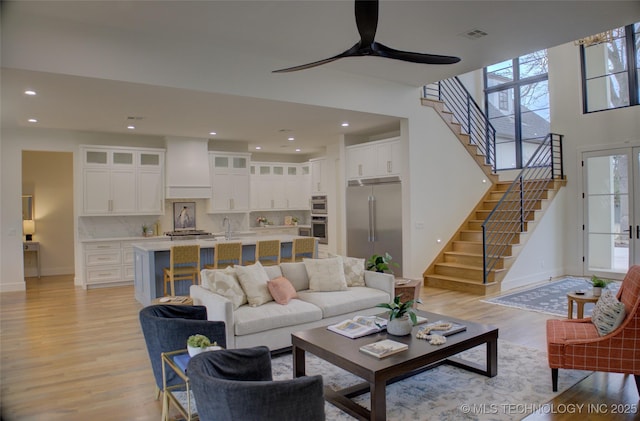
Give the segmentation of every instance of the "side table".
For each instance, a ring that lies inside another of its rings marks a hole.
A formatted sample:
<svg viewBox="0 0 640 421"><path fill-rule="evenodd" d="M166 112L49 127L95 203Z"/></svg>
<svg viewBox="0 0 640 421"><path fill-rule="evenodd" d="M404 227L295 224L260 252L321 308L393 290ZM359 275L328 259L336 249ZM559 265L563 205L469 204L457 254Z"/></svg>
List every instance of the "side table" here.
<svg viewBox="0 0 640 421"><path fill-rule="evenodd" d="M583 294L577 294L574 292L567 294L568 304L568 319L573 319L573 307L574 301L577 305L577 318L581 320L584 316L584 307L585 303L596 303L600 297L594 297L591 292L586 292Z"/></svg>
<svg viewBox="0 0 640 421"><path fill-rule="evenodd" d="M161 297L153 299L151 304L158 305L156 304L175 305L193 305L193 298L186 296L168 296L164 297Z"/></svg>
<svg viewBox="0 0 640 421"><path fill-rule="evenodd" d="M195 421L200 419L192 405L190 382L186 372L186 368L190 358L187 349L161 353L163 380L163 398L162 421L169 421L169 407L171 403L175 406L186 421ZM184 383L168 386L166 384L166 369L171 369L181 378ZM174 393L180 390L185 390L186 394L187 407L185 408Z"/></svg>
<svg viewBox="0 0 640 421"><path fill-rule="evenodd" d="M39 242L29 241L27 241L23 243L23 247L24 253L31 252L35 253L37 266L37 275L39 279L41 277L40 256L39 249L40 251Z"/></svg>
<svg viewBox="0 0 640 421"><path fill-rule="evenodd" d="M420 290L423 282L422 279L409 280L405 279L396 279L395 286L395 296L401 295L401 301L404 302L412 299L416 300L420 298ZM417 307L417 303L414 303L413 307Z"/></svg>

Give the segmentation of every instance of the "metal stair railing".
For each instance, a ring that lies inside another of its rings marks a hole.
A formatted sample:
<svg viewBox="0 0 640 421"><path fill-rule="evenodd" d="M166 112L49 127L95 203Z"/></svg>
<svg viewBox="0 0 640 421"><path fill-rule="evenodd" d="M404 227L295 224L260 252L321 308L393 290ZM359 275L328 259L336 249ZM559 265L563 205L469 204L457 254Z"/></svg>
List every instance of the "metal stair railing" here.
<svg viewBox="0 0 640 421"><path fill-rule="evenodd" d="M476 146L485 157L485 162L492 167L493 172L496 173L496 131L486 115L473 98L457 76L453 78L446 79L423 87L423 97L427 99L435 99L444 103L447 110L451 112L456 121L461 124L462 132L469 135L469 143Z"/></svg>
<svg viewBox="0 0 640 421"><path fill-rule="evenodd" d="M549 133L538 147L525 166L507 189L503 196L490 213L482 224L483 250L483 283L487 284L489 274L496 266L500 259L514 242L515 237L525 230L525 224L536 209L538 201L542 199L550 184L557 180L564 180L564 173L562 151L562 143L563 135L553 133Z"/></svg>

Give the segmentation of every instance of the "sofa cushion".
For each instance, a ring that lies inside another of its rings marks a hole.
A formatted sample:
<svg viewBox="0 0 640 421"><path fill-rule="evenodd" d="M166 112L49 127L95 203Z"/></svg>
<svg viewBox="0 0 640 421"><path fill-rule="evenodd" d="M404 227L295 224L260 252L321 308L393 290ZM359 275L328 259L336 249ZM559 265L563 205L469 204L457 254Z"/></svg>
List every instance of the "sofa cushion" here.
<svg viewBox="0 0 640 421"><path fill-rule="evenodd" d="M335 316L352 312L371 308L380 303L386 303L390 302L391 298L388 293L377 289L364 287L348 287L346 291L319 292L310 290L302 291L298 291L298 298L306 302L313 304L321 309L324 318ZM381 314L384 310L380 309Z"/></svg>
<svg viewBox="0 0 640 421"><path fill-rule="evenodd" d="M288 304L290 300L297 297L297 293L295 289L289 280L282 276L277 278L269 280L267 284L270 293L274 299L278 304L284 305Z"/></svg>
<svg viewBox="0 0 640 421"><path fill-rule="evenodd" d="M231 267L228 267L223 270L213 270L207 269L202 271L202 275L204 275L204 280L203 285L206 285L209 290L230 300L235 308L236 309L242 305L247 303L247 297L239 283L235 269Z"/></svg>
<svg viewBox="0 0 640 421"><path fill-rule="evenodd" d="M293 263L281 263L280 268L283 276L290 281L297 291L305 290L309 289L309 280L305 265L301 262L295 262Z"/></svg>
<svg viewBox="0 0 640 421"><path fill-rule="evenodd" d="M343 267L346 281L348 287L357 286L365 286L364 274L365 270L365 259L345 256L336 255L332 253L328 253L328 257L341 257L343 263Z"/></svg>
<svg viewBox="0 0 640 421"><path fill-rule="evenodd" d="M260 332L264 332L268 336L268 330L284 327L297 325L310 322L317 321L322 319L322 311L314 305L297 299L293 299L286 305L280 305L273 301L264 304L258 307L251 307L247 305L242 306L234 312L235 326L234 325L235 335L246 335Z"/></svg>
<svg viewBox="0 0 640 421"><path fill-rule="evenodd" d="M269 278L261 263L259 261L254 264L247 266L234 266L241 286L247 296L247 300L250 306L259 306L270 301L273 301L273 298L269 292L267 285Z"/></svg>
<svg viewBox="0 0 640 421"><path fill-rule="evenodd" d="M313 291L343 291L347 289L342 260L339 256L334 258L316 259L303 258L303 262L306 268L309 278L309 289Z"/></svg>
<svg viewBox="0 0 640 421"><path fill-rule="evenodd" d="M264 269L267 274L267 275L270 280L273 279L283 276L282 272L279 266L277 265L272 265L270 266L263 266Z"/></svg>
<svg viewBox="0 0 640 421"><path fill-rule="evenodd" d="M600 336L604 336L610 333L620 326L625 317L625 309L624 304L619 301L614 295L611 290L608 289L603 291L593 310L591 319L597 330Z"/></svg>

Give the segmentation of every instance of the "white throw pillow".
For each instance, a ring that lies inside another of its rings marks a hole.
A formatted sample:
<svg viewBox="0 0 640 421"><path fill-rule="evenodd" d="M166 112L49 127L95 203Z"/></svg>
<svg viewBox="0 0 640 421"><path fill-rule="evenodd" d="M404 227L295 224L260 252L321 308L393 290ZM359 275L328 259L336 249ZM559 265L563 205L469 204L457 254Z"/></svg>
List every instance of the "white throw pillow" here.
<svg viewBox="0 0 640 421"><path fill-rule="evenodd" d="M259 261L254 264L247 266L234 266L241 286L245 293L250 306L255 307L273 300L267 285L269 278L264 268Z"/></svg>
<svg viewBox="0 0 640 421"><path fill-rule="evenodd" d="M619 301L614 295L611 290L605 289L597 302L593 311L591 319L601 337L610 333L620 326L626 315L624 304Z"/></svg>
<svg viewBox="0 0 640 421"><path fill-rule="evenodd" d="M361 286L366 286L364 278L365 268L365 258L359 258L343 256L339 256L331 253L329 253L329 257L340 257L342 258L345 277L348 287Z"/></svg>
<svg viewBox="0 0 640 421"><path fill-rule="evenodd" d="M234 309L236 309L242 305L247 303L247 297L239 283L235 269L231 267L228 267L223 270L205 270L208 289L228 299L233 303Z"/></svg>
<svg viewBox="0 0 640 421"><path fill-rule="evenodd" d="M312 291L336 291L347 290L347 285L344 273L342 260L339 256L334 258L314 259L304 258L303 261L309 277L309 289Z"/></svg>

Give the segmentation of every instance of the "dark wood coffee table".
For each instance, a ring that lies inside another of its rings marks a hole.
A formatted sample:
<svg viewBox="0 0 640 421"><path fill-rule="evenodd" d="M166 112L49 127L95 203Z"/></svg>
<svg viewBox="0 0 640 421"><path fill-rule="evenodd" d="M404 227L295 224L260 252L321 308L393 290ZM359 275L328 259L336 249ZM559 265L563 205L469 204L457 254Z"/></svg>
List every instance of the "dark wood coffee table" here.
<svg viewBox="0 0 640 421"><path fill-rule="evenodd" d="M446 345L431 345L425 340L414 338L419 326L415 326L411 335L400 337L388 335L386 331L356 339L351 339L330 331L323 327L292 333L293 374L296 378L305 375L305 352L309 352L367 381L345 389L335 391L325 386L325 399L360 420L386 420L386 385L406 378L443 364L449 364L491 377L497 376L497 347L498 331L496 327L453 318L438 314L419 311L420 315L427 317L430 321L447 320L466 325L468 330L447 337ZM359 351L360 346L387 338L410 345L408 350L380 359ZM453 355L486 343L486 362L484 366L454 357ZM351 398L371 392L371 411L355 403Z"/></svg>

